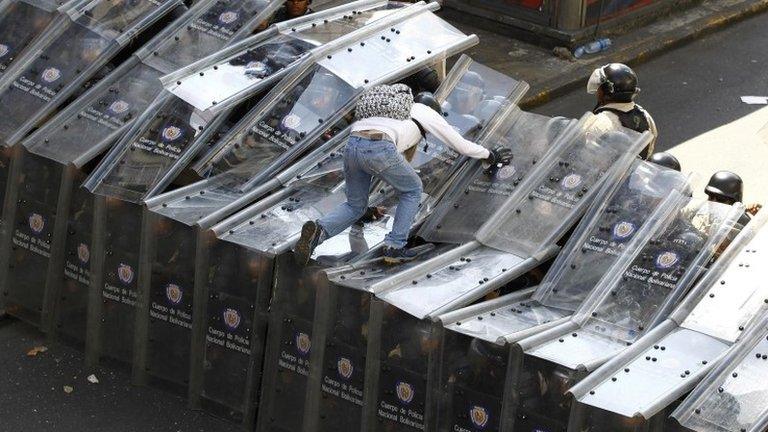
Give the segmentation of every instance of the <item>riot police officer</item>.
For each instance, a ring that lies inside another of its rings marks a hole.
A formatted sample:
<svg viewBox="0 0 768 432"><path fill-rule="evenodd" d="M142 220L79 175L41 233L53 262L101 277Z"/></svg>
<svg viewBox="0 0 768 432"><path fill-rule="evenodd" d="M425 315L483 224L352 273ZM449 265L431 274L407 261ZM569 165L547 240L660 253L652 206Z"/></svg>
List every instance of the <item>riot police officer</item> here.
<svg viewBox="0 0 768 432"><path fill-rule="evenodd" d="M594 70L588 81L587 90L589 94L596 94L597 104L592 112L599 117L599 127L603 129L623 127L640 132L650 131L655 139L640 153L641 158L647 159L653 152L658 133L655 122L649 113L634 101L640 90L637 76L632 69L622 63L610 63Z"/></svg>
<svg viewBox="0 0 768 432"><path fill-rule="evenodd" d="M738 202L743 202L743 181L740 176L735 173L728 171L719 171L713 174L705 188L705 192L711 201L732 205ZM744 214L739 220L739 224L743 226L751 220L751 216L755 215L763 206L760 204L753 204L748 206Z"/></svg>

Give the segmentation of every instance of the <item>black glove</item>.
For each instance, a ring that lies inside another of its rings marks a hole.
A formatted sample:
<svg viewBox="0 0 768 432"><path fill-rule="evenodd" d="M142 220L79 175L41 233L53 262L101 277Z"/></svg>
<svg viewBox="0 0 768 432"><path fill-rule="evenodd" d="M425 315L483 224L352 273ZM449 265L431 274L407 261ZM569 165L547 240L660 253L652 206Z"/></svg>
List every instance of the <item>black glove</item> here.
<svg viewBox="0 0 768 432"><path fill-rule="evenodd" d="M510 164L513 158L513 154L511 149L499 146L490 151L489 157L483 161L487 164L492 168L499 168Z"/></svg>

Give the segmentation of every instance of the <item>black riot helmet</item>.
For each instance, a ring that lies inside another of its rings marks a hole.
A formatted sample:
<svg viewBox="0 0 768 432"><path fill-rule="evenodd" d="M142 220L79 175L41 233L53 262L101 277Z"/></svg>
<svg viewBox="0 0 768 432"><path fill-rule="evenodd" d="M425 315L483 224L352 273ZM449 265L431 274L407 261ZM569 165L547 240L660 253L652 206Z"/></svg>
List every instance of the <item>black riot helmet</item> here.
<svg viewBox="0 0 768 432"><path fill-rule="evenodd" d="M436 92L441 83L436 70L430 67L425 67L399 82L408 85L412 90L413 94L417 94L423 92L428 92L432 93Z"/></svg>
<svg viewBox="0 0 768 432"><path fill-rule="evenodd" d="M658 153L654 153L648 160L653 163L679 172L681 171L681 167L680 163L677 158L670 154L665 152L660 152Z"/></svg>
<svg viewBox="0 0 768 432"><path fill-rule="evenodd" d="M427 106L431 108L438 113L442 115L442 111L441 106L439 102L436 98L433 93L424 91L426 92L421 92L417 94L414 98L414 103L419 103Z"/></svg>
<svg viewBox="0 0 768 432"><path fill-rule="evenodd" d="M718 171L710 179L708 184L705 189L706 193L712 201L730 204L742 201L743 195L743 182L740 176L730 171Z"/></svg>
<svg viewBox="0 0 768 432"><path fill-rule="evenodd" d="M610 63L595 70L590 77L587 90L591 94L596 93L598 89L602 89L606 99L612 102L632 102L639 91L637 75L631 68L621 63Z"/></svg>

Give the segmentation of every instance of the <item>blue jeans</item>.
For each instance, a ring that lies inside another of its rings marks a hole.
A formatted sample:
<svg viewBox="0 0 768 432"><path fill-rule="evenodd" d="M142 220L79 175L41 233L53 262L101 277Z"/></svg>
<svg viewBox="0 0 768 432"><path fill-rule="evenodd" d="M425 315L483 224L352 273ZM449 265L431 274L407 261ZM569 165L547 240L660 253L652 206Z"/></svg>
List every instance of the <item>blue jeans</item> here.
<svg viewBox="0 0 768 432"><path fill-rule="evenodd" d="M419 208L423 188L421 180L411 166L397 150L395 144L390 141L373 141L353 136L349 140L345 150L344 166L347 201L317 221L324 231L327 237L332 237L340 233L360 219L364 214L368 206L371 184L374 177L379 178L393 187L400 195L392 230L385 238L385 245L394 248L401 248L406 245L409 233Z"/></svg>

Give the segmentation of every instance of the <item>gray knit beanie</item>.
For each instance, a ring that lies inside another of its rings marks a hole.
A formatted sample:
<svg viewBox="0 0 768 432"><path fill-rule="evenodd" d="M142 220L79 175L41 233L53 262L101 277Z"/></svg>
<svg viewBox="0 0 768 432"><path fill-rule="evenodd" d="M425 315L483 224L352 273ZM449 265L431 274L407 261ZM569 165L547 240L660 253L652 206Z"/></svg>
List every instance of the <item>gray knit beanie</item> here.
<svg viewBox="0 0 768 432"><path fill-rule="evenodd" d="M409 87L403 84L395 84L393 85L380 85L372 88L364 92L361 96L356 106L355 116L356 120L360 120L373 117L381 117L399 120L406 120L410 119L410 114L413 103L413 96Z"/></svg>

